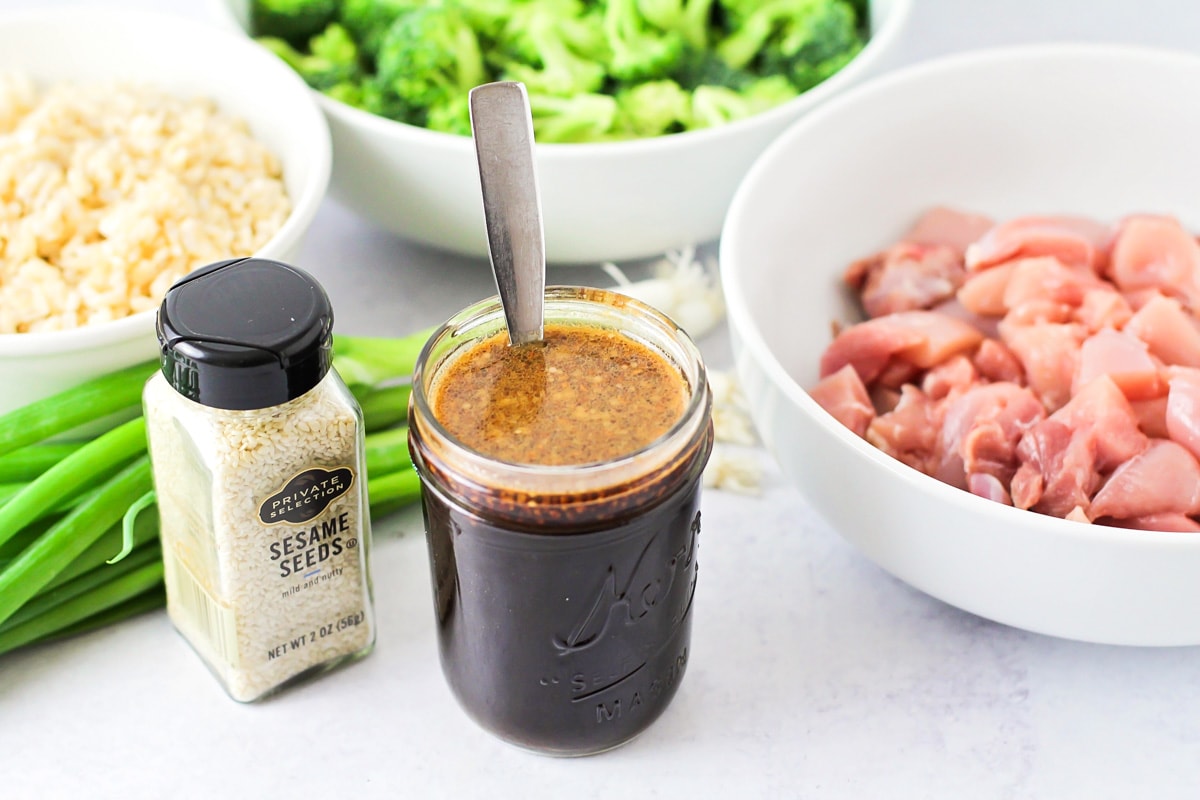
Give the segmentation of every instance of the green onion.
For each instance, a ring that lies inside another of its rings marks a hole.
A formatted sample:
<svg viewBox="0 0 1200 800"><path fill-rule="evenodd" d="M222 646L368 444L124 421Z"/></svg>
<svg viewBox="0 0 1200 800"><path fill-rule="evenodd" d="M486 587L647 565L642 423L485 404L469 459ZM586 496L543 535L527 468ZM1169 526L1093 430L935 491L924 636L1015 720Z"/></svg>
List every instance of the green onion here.
<svg viewBox="0 0 1200 800"><path fill-rule="evenodd" d="M112 557L122 549L124 537L123 525L119 523L109 528L91 545L48 583L43 587L42 592L49 591L92 570L105 568ZM133 543L135 548L150 542L158 542L158 513L146 513L138 516L133 528Z"/></svg>
<svg viewBox="0 0 1200 800"><path fill-rule="evenodd" d="M146 445L144 419L138 417L89 442L51 467L5 503L0 514L0 544L6 541L23 527L51 510L59 500L145 451Z"/></svg>
<svg viewBox="0 0 1200 800"><path fill-rule="evenodd" d="M85 594L125 574L145 565L161 560L161 549L157 541L143 545L117 564L94 569L51 590L42 592L25 604L5 622L0 624L0 633L24 623L68 601Z"/></svg>
<svg viewBox="0 0 1200 800"><path fill-rule="evenodd" d="M383 515L420 498L420 484L419 477L414 469L409 468L375 477L368 478L368 495L372 516Z"/></svg>
<svg viewBox="0 0 1200 800"><path fill-rule="evenodd" d="M367 390L359 393L358 400L363 412L365 430L369 433L406 422L411 385L399 385Z"/></svg>
<svg viewBox="0 0 1200 800"><path fill-rule="evenodd" d="M117 412L140 408L142 390L146 381L154 371L155 363L144 363L90 380L80 385L13 410L0 416L0 456L74 429L84 424L97 421Z"/></svg>
<svg viewBox="0 0 1200 800"><path fill-rule="evenodd" d="M27 486L27 482L0 483L0 508L14 496L23 490Z"/></svg>
<svg viewBox="0 0 1200 800"><path fill-rule="evenodd" d="M32 480L82 446L82 442L40 444L24 447L0 458L0 483L24 483Z"/></svg>
<svg viewBox="0 0 1200 800"><path fill-rule="evenodd" d="M0 573L0 622L7 620L13 613L34 596L73 560L121 518L128 506L151 488L151 473L149 459L143 456L106 482L99 493L89 501L77 507L53 525Z"/></svg>
<svg viewBox="0 0 1200 800"><path fill-rule="evenodd" d="M92 614L77 622L67 625L37 638L36 643L55 641L69 636L102 628L146 612L160 608L165 604L165 589L161 584L96 614Z"/></svg>
<svg viewBox="0 0 1200 800"><path fill-rule="evenodd" d="M365 458L368 475L374 477L382 476L411 466L411 456L408 446L408 428L394 428L367 435L365 439Z"/></svg>
<svg viewBox="0 0 1200 800"><path fill-rule="evenodd" d="M336 335L334 339L334 367L345 382L353 388L360 386L375 387L390 380L411 377L420 353L433 329L427 329L399 338L382 338Z"/></svg>
<svg viewBox="0 0 1200 800"><path fill-rule="evenodd" d="M0 654L62 631L67 627L83 621L93 614L111 608L160 585L163 578L163 564L159 559L120 576L88 593L74 598L22 624L0 632Z"/></svg>

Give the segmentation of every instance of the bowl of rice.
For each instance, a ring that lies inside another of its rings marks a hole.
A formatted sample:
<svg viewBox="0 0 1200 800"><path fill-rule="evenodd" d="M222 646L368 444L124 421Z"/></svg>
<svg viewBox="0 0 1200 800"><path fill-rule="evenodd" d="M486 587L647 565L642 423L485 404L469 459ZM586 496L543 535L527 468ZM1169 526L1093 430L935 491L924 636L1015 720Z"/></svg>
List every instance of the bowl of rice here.
<svg viewBox="0 0 1200 800"><path fill-rule="evenodd" d="M176 279L212 261L255 255L293 261L329 182L331 156L328 128L304 83L277 59L239 36L183 18L114 9L64 9L0 15L0 413L103 373L156 358L154 315L165 291Z"/></svg>

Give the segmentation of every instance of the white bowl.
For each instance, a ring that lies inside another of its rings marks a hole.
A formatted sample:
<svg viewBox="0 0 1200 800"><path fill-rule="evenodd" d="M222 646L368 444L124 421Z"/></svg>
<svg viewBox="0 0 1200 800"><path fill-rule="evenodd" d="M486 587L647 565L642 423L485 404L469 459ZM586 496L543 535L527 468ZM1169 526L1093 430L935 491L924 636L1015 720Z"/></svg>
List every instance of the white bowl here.
<svg viewBox="0 0 1200 800"><path fill-rule="evenodd" d="M180 95L212 98L222 112L245 119L254 134L282 160L284 180L293 208L283 227L255 255L293 261L327 187L331 160L328 128L306 85L277 58L232 32L183 18L117 9L74 8L16 13L0 17L0 70L18 69L42 85L55 82L117 79L143 82ZM60 332L0 335L0 413L68 387L86 378L156 357L157 347L152 310L114 321Z"/></svg>
<svg viewBox="0 0 1200 800"><path fill-rule="evenodd" d="M873 0L872 36L860 54L841 71L796 99L760 115L722 127L650 139L608 143L536 145L536 166L543 209L547 259L556 263L578 263L646 257L717 238L734 189L756 156L792 121L822 101L880 68L884 56L891 51L910 9L911 0ZM334 171L329 195L376 224L400 236L459 253L484 257L487 248L476 162L471 138L432 131L378 117L318 94L330 124L334 150ZM246 30L248 0L219 0L214 9Z"/></svg>
<svg viewBox="0 0 1200 800"><path fill-rule="evenodd" d="M758 159L734 197L719 250L737 368L759 429L785 472L833 527L881 567L925 593L986 618L1049 635L1111 644L1174 645L1200 644L1200 538L1192 534L1140 532L1080 524L993 503L943 484L888 457L838 423L804 392L818 381L818 357L830 340L830 321L855 319L839 277L846 264L898 239L924 208L943 203L1003 218L1037 212L1077 213L1110 220L1135 211L1173 213L1193 230L1200 228L1199 106L1193 101L1200 86L1200 57L1117 46L1043 45L974 53L916 65L859 87L812 112L788 130Z"/></svg>

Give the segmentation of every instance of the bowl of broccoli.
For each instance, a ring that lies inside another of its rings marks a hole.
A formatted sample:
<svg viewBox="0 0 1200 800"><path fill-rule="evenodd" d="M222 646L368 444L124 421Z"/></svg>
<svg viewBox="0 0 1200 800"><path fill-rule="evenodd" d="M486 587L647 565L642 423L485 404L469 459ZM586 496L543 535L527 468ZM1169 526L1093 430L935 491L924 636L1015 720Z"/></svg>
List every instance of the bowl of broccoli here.
<svg viewBox="0 0 1200 800"><path fill-rule="evenodd" d="M734 189L756 156L791 122L826 97L879 70L908 16L911 0L213 0L224 16L290 65L312 88L330 123L334 154L331 197L398 236L459 253L485 255L486 241L467 102L470 88L494 80L520 80L529 91L548 258L552 263L579 263L640 258L717 238Z"/></svg>

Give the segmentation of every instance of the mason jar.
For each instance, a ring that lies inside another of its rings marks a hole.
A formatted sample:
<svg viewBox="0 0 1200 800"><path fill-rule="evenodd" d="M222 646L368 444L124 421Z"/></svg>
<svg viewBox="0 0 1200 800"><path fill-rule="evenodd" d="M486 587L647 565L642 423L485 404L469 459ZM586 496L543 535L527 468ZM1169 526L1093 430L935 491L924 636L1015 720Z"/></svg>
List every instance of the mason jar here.
<svg viewBox="0 0 1200 800"><path fill-rule="evenodd" d="M454 367L485 343L505 334L505 320L497 297L462 310L432 335L416 366L410 410L410 447L421 482L441 662L445 678L462 708L483 728L517 746L548 754L581 755L603 751L630 741L660 716L676 693L690 658L691 608L696 587L701 475L712 449L711 397L701 356L687 334L663 314L624 295L592 288L550 287L545 296L546 331L604 331L615 350L632 342L661 358L683 396L679 412L663 433L636 449L594 461L546 464L511 453L503 457L483 453L454 436L435 412L433 393ZM620 373L594 377L618 406L613 427L618 432L635 404L617 403L625 378Z"/></svg>

